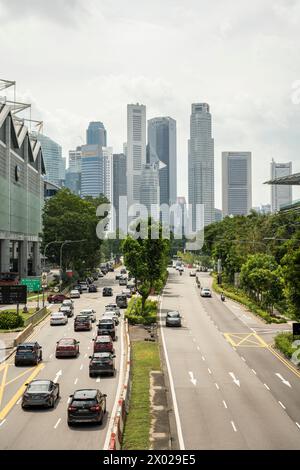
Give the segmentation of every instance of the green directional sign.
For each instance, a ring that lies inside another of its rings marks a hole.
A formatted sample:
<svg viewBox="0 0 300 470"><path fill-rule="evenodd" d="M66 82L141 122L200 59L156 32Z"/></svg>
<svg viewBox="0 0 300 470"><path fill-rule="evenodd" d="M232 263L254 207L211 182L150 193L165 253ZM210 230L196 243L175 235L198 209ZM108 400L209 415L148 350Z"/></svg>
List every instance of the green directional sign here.
<svg viewBox="0 0 300 470"><path fill-rule="evenodd" d="M27 277L29 278L25 278L21 279L21 284L27 286L27 292L40 292L41 288L41 279L37 277Z"/></svg>

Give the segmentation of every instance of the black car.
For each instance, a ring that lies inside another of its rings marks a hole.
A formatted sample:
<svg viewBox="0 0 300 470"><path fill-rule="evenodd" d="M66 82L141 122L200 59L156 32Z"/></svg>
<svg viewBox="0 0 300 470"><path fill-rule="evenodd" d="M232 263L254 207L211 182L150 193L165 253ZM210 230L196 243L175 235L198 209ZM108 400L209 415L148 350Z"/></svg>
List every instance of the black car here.
<svg viewBox="0 0 300 470"><path fill-rule="evenodd" d="M116 296L116 303L119 308L127 308L128 304L127 300L127 296L122 294L120 294Z"/></svg>
<svg viewBox="0 0 300 470"><path fill-rule="evenodd" d="M98 291L96 290L98 290L96 285L92 284L90 284L89 287L89 293L94 293Z"/></svg>
<svg viewBox="0 0 300 470"><path fill-rule="evenodd" d="M110 335L113 341L117 340L116 339L116 332L115 323L113 320L107 319L103 319L98 322L97 329L97 334L98 336L105 335Z"/></svg>
<svg viewBox="0 0 300 470"><path fill-rule="evenodd" d="M108 269L103 267L102 269L101 267L101 273L102 271L103 275L106 275L108 273Z"/></svg>
<svg viewBox="0 0 300 470"><path fill-rule="evenodd" d="M115 276L115 280L119 280L121 276L122 276L120 272L117 272Z"/></svg>
<svg viewBox="0 0 300 470"><path fill-rule="evenodd" d="M17 348L15 356L15 366L24 365L37 365L39 361L42 361L42 347L36 342L30 342L26 343L23 343L17 346Z"/></svg>
<svg viewBox="0 0 300 470"><path fill-rule="evenodd" d="M70 396L71 400L68 406L68 425L87 422L89 423L93 422L97 423L102 424L104 416L106 412L106 394L102 394L98 389L84 389L75 391L73 395Z"/></svg>
<svg viewBox="0 0 300 470"><path fill-rule="evenodd" d="M59 397L59 384L56 383L50 380L34 380L27 384L26 383L26 388L24 393L22 399L21 405L23 409L28 407L35 406L43 406L51 408L54 408L55 404Z"/></svg>
<svg viewBox="0 0 300 470"><path fill-rule="evenodd" d="M91 360L89 366L89 376L92 377L99 375L107 374L113 376L115 375L115 365L114 361L115 355L108 352L97 352L92 355L94 356L89 356Z"/></svg>
<svg viewBox="0 0 300 470"><path fill-rule="evenodd" d="M75 317L74 324L74 331L88 331L92 330L92 323L91 318L87 316L78 315Z"/></svg>
<svg viewBox="0 0 300 470"><path fill-rule="evenodd" d="M110 287L104 287L102 291L102 295L105 296L113 296L113 289Z"/></svg>

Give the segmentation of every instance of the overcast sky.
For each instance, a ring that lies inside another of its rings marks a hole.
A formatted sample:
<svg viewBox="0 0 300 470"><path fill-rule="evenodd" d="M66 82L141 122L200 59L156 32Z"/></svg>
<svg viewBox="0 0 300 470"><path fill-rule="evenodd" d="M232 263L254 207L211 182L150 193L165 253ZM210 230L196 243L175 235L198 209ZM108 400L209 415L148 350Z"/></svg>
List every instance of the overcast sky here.
<svg viewBox="0 0 300 470"><path fill-rule="evenodd" d="M44 120L44 132L62 145L64 155L83 142L87 125L90 120L101 120L105 125L108 135L108 144L113 146L114 152L120 152L126 139L126 104L139 102L147 105L147 118L168 115L177 120L178 150L178 194L187 195L187 144L191 103L204 101L210 104L213 120L213 135L215 140L216 192L216 206L221 208L221 152L233 150L253 151L253 205L270 202L270 187L261 184L269 178L271 157L280 162L293 161L293 171L300 171L300 66L299 54L300 34L300 1L293 0L170 0L0 0L0 78L17 81L17 99L33 102L32 117ZM294 198L300 198L300 190L294 190Z"/></svg>

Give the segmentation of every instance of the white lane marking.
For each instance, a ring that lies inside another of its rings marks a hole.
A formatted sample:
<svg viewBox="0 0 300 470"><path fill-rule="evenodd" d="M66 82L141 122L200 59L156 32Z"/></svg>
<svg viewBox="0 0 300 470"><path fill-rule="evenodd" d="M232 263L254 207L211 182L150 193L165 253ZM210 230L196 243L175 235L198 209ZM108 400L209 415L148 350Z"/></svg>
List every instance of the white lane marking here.
<svg viewBox="0 0 300 470"><path fill-rule="evenodd" d="M67 400L67 404L69 404L71 402L72 398L70 396Z"/></svg>
<svg viewBox="0 0 300 470"><path fill-rule="evenodd" d="M52 359L53 355L52 353L49 357L49 359Z"/></svg>
<svg viewBox="0 0 300 470"><path fill-rule="evenodd" d="M220 387L219 387L218 383L215 383L216 388L219 390Z"/></svg>
<svg viewBox="0 0 300 470"><path fill-rule="evenodd" d="M54 383L56 383L58 380L61 375L62 377L62 370L59 370L56 375L54 379Z"/></svg>
<svg viewBox="0 0 300 470"><path fill-rule="evenodd" d="M205 361L205 357L203 356L202 355L202 360Z"/></svg>
<svg viewBox="0 0 300 470"><path fill-rule="evenodd" d="M78 381L78 378L76 378L74 382L74 385L76 385Z"/></svg>
<svg viewBox="0 0 300 470"><path fill-rule="evenodd" d="M210 369L209 367L208 370L209 374L213 374L212 373Z"/></svg>
<svg viewBox="0 0 300 470"><path fill-rule="evenodd" d="M265 382L264 385L266 388L266 389L270 391L270 388L269 387Z"/></svg>
<svg viewBox="0 0 300 470"><path fill-rule="evenodd" d="M197 345L197 350L200 351L200 347L198 346Z"/></svg>
<svg viewBox="0 0 300 470"><path fill-rule="evenodd" d="M250 328L250 330L254 333L256 333L256 330L254 328Z"/></svg>
<svg viewBox="0 0 300 470"><path fill-rule="evenodd" d="M229 372L229 374L232 378L234 383L239 387L240 387L240 381L236 378L234 373L233 372Z"/></svg>
<svg viewBox="0 0 300 470"><path fill-rule="evenodd" d="M280 401L278 401L278 402L283 409L287 409L286 408L282 402Z"/></svg>
<svg viewBox="0 0 300 470"><path fill-rule="evenodd" d="M226 403L223 399L223 404L226 409L228 408Z"/></svg>
<svg viewBox="0 0 300 470"><path fill-rule="evenodd" d="M251 369L254 374L257 375L256 371L253 369Z"/></svg>
<svg viewBox="0 0 300 470"><path fill-rule="evenodd" d="M196 338L193 338L193 342L196 342Z"/></svg>
<svg viewBox="0 0 300 470"><path fill-rule="evenodd" d="M85 353L84 358L87 358L87 353Z"/></svg>
<svg viewBox="0 0 300 470"><path fill-rule="evenodd" d="M291 385L289 381L285 379L284 378L281 374L277 373L275 374L282 382L282 383L291 388Z"/></svg>
<svg viewBox="0 0 300 470"><path fill-rule="evenodd" d="M100 379L99 376L96 380L97 383L100 383Z"/></svg>
<svg viewBox="0 0 300 470"><path fill-rule="evenodd" d="M60 417L54 426L54 429L58 429L57 428L61 421L61 419Z"/></svg>
<svg viewBox="0 0 300 470"><path fill-rule="evenodd" d="M1 427L6 421L6 417L5 419L1 421L0 426Z"/></svg>
<svg viewBox="0 0 300 470"><path fill-rule="evenodd" d="M90 350L90 347L86 348L89 350Z"/></svg>
<svg viewBox="0 0 300 470"><path fill-rule="evenodd" d="M83 364L81 364L80 369L81 371L83 368Z"/></svg>
<svg viewBox="0 0 300 470"><path fill-rule="evenodd" d="M297 426L300 430L300 425L297 421L296 424Z"/></svg>
<svg viewBox="0 0 300 470"><path fill-rule="evenodd" d="M241 358L245 363L246 361L246 360L242 355Z"/></svg>
<svg viewBox="0 0 300 470"><path fill-rule="evenodd" d="M160 325L161 335L166 362L168 373L170 384L172 398L177 429L178 435L179 446L179 450L185 450L185 448L182 431L177 401L174 384L173 378L170 365L164 334L164 328L162 328L162 317L161 313L163 296L163 291L161 297L159 313Z"/></svg>
<svg viewBox="0 0 300 470"><path fill-rule="evenodd" d="M190 380L195 387L197 383L197 381L194 377L194 375L192 371L189 372Z"/></svg>
<svg viewBox="0 0 300 470"><path fill-rule="evenodd" d="M17 401L17 403L15 404L19 405L21 403L22 397Z"/></svg>
<svg viewBox="0 0 300 470"><path fill-rule="evenodd" d="M234 431L237 432L237 429L235 425L234 421L231 421L231 425L232 425Z"/></svg>

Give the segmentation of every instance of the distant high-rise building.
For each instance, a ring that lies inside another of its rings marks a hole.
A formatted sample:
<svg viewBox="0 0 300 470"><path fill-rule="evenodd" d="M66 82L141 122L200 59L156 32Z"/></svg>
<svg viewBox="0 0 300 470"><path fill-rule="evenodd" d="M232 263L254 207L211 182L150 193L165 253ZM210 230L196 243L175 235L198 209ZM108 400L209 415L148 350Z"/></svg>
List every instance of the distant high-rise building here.
<svg viewBox="0 0 300 470"><path fill-rule="evenodd" d="M204 224L209 225L215 221L214 192L214 141L212 137L212 129L210 109L208 103L193 103L190 121L190 134L188 154L188 171L189 193L189 203L192 207L192 227L193 231L201 229L201 219L198 221L200 224L197 228L196 221L197 205L204 205Z"/></svg>
<svg viewBox="0 0 300 470"><path fill-rule="evenodd" d="M182 237L185 235L185 225L187 222L186 218L187 216L187 206L186 199L184 196L180 196L176 198L177 209L176 218L174 226L174 233L176 233ZM180 221L180 224L177 223L177 221Z"/></svg>
<svg viewBox="0 0 300 470"><path fill-rule="evenodd" d="M98 145L106 147L107 145L107 135L106 130L102 122L90 122L88 128L86 132L86 141L87 145Z"/></svg>
<svg viewBox="0 0 300 470"><path fill-rule="evenodd" d="M62 185L63 168L62 147L57 143L50 138L42 134L38 133L32 133L37 139L40 143L42 148L43 155L46 171L45 180L58 186Z"/></svg>
<svg viewBox="0 0 300 470"><path fill-rule="evenodd" d="M176 202L177 194L177 157L176 134L176 121L169 117L159 117L148 120L148 139L150 163L155 163L159 161L164 164L159 170L160 202L160 204L166 204L171 205Z"/></svg>
<svg viewBox="0 0 300 470"><path fill-rule="evenodd" d="M116 215L115 228L118 231L120 223L119 214L119 198L122 196L127 196L127 189L126 166L126 156L123 152L119 154L114 154L113 157L113 201Z"/></svg>
<svg viewBox="0 0 300 470"><path fill-rule="evenodd" d="M281 205L292 204L292 186L286 185L271 185L271 210L273 213L279 211ZM292 174L292 162L284 163L276 163L272 158L271 167L271 179L279 178L280 177L287 176Z"/></svg>
<svg viewBox="0 0 300 470"><path fill-rule="evenodd" d="M142 183L140 187L140 194L139 199L140 203L146 207L148 211L148 216L152 216L155 220L159 220L160 212L159 213L160 199L159 176L159 169L157 163L152 164L148 163L143 166L141 177Z"/></svg>
<svg viewBox="0 0 300 470"><path fill-rule="evenodd" d="M252 207L252 182L251 159L251 152L222 152L222 189L223 211L223 216L232 215L248 215Z"/></svg>
<svg viewBox="0 0 300 470"><path fill-rule="evenodd" d="M126 152L127 158L127 189L128 207L135 203L139 203L140 193L141 175L143 167L146 163L146 107L143 105L135 104L129 104L127 107L127 148Z"/></svg>
<svg viewBox="0 0 300 470"><path fill-rule="evenodd" d="M68 168L66 171L65 183L65 187L71 190L74 194L79 195L81 194L81 172L73 172Z"/></svg>
<svg viewBox="0 0 300 470"><path fill-rule="evenodd" d="M81 172L81 157L82 155L81 146L79 146L74 150L70 150L69 153L69 167L70 172Z"/></svg>
<svg viewBox="0 0 300 470"><path fill-rule="evenodd" d="M81 148L82 152L81 161L81 196L90 196L97 197L105 192L104 183L104 162L102 149L102 145L83 145Z"/></svg>

